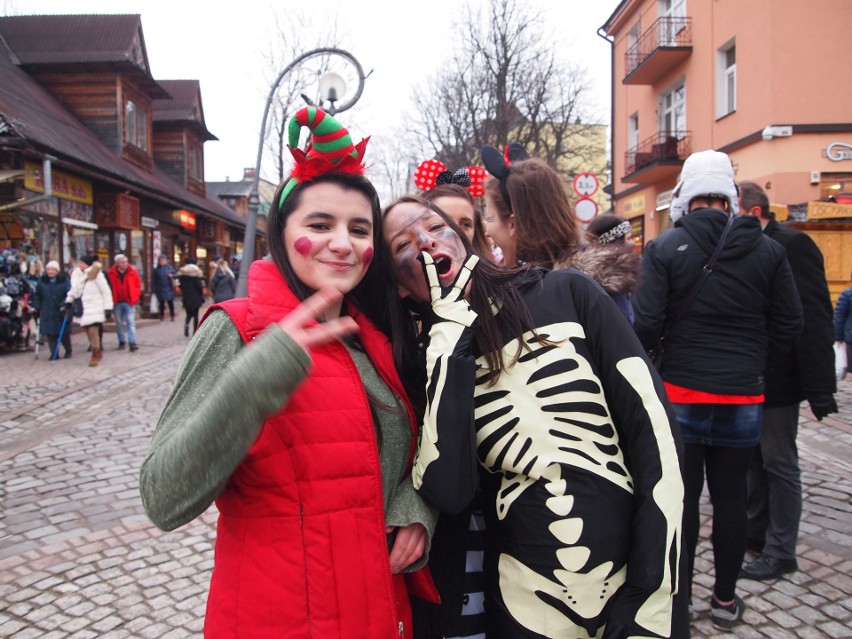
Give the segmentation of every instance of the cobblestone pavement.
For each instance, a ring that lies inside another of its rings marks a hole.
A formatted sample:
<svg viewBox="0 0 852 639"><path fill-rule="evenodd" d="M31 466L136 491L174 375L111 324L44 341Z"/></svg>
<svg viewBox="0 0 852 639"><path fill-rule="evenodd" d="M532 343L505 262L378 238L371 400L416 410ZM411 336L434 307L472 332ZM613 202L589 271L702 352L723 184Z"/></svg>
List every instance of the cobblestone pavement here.
<svg viewBox="0 0 852 639"><path fill-rule="evenodd" d="M150 638L172 639L201 636L215 525L215 509L177 531L165 534L152 526L144 516L137 489L139 468L187 341L182 335L182 322L143 321L139 329L139 352L116 351L115 334L105 334L106 355L98 367L88 368L85 336L73 335L74 357L49 363L46 353L0 353L3 384L0 390L0 637L18 639ZM743 638L852 638L852 380L840 382L840 413L817 423L806 408L801 409L800 450L805 499L798 553L800 571L768 584L741 580L738 587L748 606L744 623L727 636ZM712 555L708 542L710 508L705 495L703 532L696 563L695 602L699 617L693 624L693 638L721 637L706 617L713 578Z"/></svg>

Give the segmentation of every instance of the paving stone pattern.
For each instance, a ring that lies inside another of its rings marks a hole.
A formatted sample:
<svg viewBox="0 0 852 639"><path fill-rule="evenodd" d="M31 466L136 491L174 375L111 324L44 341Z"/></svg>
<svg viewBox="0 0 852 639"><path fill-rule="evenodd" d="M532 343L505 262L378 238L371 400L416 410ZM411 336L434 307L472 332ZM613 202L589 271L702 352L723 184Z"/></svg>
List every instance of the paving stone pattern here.
<svg viewBox="0 0 852 639"><path fill-rule="evenodd" d="M216 518L215 508L175 532L161 533L146 520L138 494L138 472L160 412L168 394L187 340L182 336L182 322L140 321L138 352L117 351L115 334L105 334L106 355L98 367L88 368L85 336L74 334L74 357L49 363L43 350L38 360L33 353L0 353L4 383L0 391L0 637L14 639L101 639L201 637ZM817 423L803 404L799 436L805 498L798 552L799 572L767 584L740 579L738 589L748 605L744 624L726 635L715 630L706 615L713 581L712 552L707 542L711 509L705 493L703 505L704 523L696 566L694 594L698 619L693 622L693 637L785 638L851 638L852 632L852 380L840 382L841 413Z"/></svg>

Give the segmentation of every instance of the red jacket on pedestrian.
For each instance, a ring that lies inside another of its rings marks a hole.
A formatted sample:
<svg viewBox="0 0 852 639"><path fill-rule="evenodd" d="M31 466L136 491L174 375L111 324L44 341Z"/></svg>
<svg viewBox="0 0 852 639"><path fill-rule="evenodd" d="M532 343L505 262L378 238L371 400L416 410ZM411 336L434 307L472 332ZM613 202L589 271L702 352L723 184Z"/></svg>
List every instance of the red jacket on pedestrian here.
<svg viewBox="0 0 852 639"><path fill-rule="evenodd" d="M124 302L134 306L139 302L142 287L141 278L138 271L129 263L122 277L115 265L110 268L108 272L108 277L115 303Z"/></svg>

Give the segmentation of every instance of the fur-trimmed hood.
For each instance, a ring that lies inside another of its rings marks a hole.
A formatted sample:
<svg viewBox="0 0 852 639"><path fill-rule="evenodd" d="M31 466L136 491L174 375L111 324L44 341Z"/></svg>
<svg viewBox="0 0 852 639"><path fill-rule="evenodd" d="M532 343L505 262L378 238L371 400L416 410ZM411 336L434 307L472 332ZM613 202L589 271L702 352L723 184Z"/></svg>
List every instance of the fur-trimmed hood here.
<svg viewBox="0 0 852 639"><path fill-rule="evenodd" d="M204 275L201 269L195 264L187 264L179 268L178 275L181 275L193 277L204 278Z"/></svg>
<svg viewBox="0 0 852 639"><path fill-rule="evenodd" d="M92 265L83 270L88 280L91 281L95 280L102 269L102 264L98 261L94 261Z"/></svg>
<svg viewBox="0 0 852 639"><path fill-rule="evenodd" d="M639 282L641 271L641 255L635 252L632 243L621 243L617 244L601 245L594 243L585 244L567 260L555 268L573 267L589 275L610 294L630 294L635 290Z"/></svg>

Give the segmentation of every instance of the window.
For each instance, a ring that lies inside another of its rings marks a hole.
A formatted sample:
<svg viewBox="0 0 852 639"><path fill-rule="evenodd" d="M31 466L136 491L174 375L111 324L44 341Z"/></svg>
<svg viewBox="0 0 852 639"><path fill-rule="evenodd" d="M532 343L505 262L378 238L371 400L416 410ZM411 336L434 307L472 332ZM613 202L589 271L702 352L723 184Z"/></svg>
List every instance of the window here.
<svg viewBox="0 0 852 639"><path fill-rule="evenodd" d="M717 119L736 111L736 51L735 40L732 39L717 51Z"/></svg>
<svg viewBox="0 0 852 639"><path fill-rule="evenodd" d="M659 119L659 132L669 134L678 134L679 138L686 130L685 91L685 84L681 81L666 92L660 95L658 107Z"/></svg>
<svg viewBox="0 0 852 639"><path fill-rule="evenodd" d="M202 175L201 164L201 152L196 148L192 146L189 150L189 162L188 171L190 179L201 179Z"/></svg>
<svg viewBox="0 0 852 639"><path fill-rule="evenodd" d="M685 0L659 0L658 11L659 17L665 19L660 21L661 31L658 35L660 46L678 46L678 35L685 25L684 19L686 16Z"/></svg>
<svg viewBox="0 0 852 639"><path fill-rule="evenodd" d="M639 126L638 113L635 113L628 118L627 129L627 149L635 149L639 143Z"/></svg>
<svg viewBox="0 0 852 639"><path fill-rule="evenodd" d="M148 149L147 112L139 107L131 101L127 101L125 108L125 143L133 145L145 151L149 150Z"/></svg>

